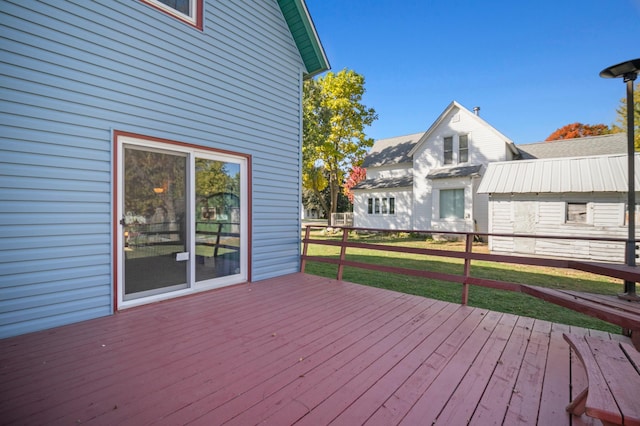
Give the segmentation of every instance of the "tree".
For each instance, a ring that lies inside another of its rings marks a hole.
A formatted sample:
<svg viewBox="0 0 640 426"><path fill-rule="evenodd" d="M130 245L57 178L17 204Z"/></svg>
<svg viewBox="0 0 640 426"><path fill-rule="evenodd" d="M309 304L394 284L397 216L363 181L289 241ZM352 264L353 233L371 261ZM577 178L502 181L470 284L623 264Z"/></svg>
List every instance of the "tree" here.
<svg viewBox="0 0 640 426"><path fill-rule="evenodd" d="M353 166L346 180L344 187L344 193L348 198L350 203L353 204L354 193L350 190L357 184L362 181L366 179L366 169L358 166Z"/></svg>
<svg viewBox="0 0 640 426"><path fill-rule="evenodd" d="M604 124L590 125L577 122L566 125L558 129L547 137L546 141L551 141L576 138L591 136L596 136L609 134L613 132L611 128Z"/></svg>
<svg viewBox="0 0 640 426"><path fill-rule="evenodd" d="M364 129L378 118L373 108L368 108L361 102L365 91L365 78L352 70L343 70L335 74L330 72L322 77L304 82L303 93L303 186L313 191L321 199L320 192L328 186L330 195L329 207L325 210L329 214L337 212L338 198L345 173L354 164L358 164L373 144L373 139L366 137ZM321 169L324 173L318 173Z"/></svg>
<svg viewBox="0 0 640 426"><path fill-rule="evenodd" d="M635 91L633 110L634 108L634 143L636 150L640 150L640 82L635 85ZM614 132L627 132L627 102L626 97L620 100L620 105L616 110L617 114L616 123L619 123L613 125Z"/></svg>

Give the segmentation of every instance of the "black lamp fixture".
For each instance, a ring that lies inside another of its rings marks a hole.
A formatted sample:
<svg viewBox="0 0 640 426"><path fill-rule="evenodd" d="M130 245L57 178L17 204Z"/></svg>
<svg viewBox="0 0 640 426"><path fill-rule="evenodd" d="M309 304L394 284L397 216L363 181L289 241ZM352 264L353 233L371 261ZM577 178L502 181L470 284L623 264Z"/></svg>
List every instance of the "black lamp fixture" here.
<svg viewBox="0 0 640 426"><path fill-rule="evenodd" d="M600 72L600 77L607 78L622 78L626 84L627 112L627 138L628 170L628 237L626 243L625 257L627 266L636 267L635 250L635 167L634 128L634 113L633 84L637 77L640 70L640 59L634 59L615 65L609 67ZM627 300L640 301L640 297L636 294L636 283L633 281L625 281L624 293L619 295L620 298Z"/></svg>

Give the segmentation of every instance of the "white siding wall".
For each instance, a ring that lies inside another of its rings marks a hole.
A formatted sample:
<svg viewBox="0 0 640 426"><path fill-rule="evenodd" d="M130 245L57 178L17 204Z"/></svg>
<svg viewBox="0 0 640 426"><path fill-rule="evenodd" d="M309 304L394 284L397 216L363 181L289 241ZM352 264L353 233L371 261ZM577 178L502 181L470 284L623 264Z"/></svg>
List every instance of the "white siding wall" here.
<svg viewBox="0 0 640 426"><path fill-rule="evenodd" d="M108 314L112 311L112 189L112 129L252 155L253 165L253 280L296 271L299 263L299 180L301 60L276 1L205 1L204 31L199 31L139 1L15 1L0 2L2 34L0 76L3 93L1 100L0 189L0 338Z"/></svg>
<svg viewBox="0 0 640 426"><path fill-rule="evenodd" d="M354 191L355 196L354 203L354 227L385 229L398 229L407 230L412 229L411 214L411 207L413 203L411 190L405 188L405 190L371 191ZM384 215L380 214L376 215L372 215L368 214L368 199L377 197L379 198L388 197L395 197L395 215L388 214Z"/></svg>
<svg viewBox="0 0 640 426"><path fill-rule="evenodd" d="M489 228L488 221L488 214L489 199L488 194L478 194L477 189L481 180L480 178L473 178L472 189L474 196L472 210L473 210L472 217L475 221L474 228L477 232L487 233Z"/></svg>
<svg viewBox="0 0 640 426"><path fill-rule="evenodd" d="M367 175L367 179L390 178L397 178L407 176L411 176L413 172L411 163L394 166L370 167L366 169Z"/></svg>
<svg viewBox="0 0 640 426"><path fill-rule="evenodd" d="M432 198L431 227L430 229L443 231L466 232L474 230L472 215L473 209L473 187L471 178L448 179L438 179L433 181L432 190ZM464 218L460 219L440 219L440 191L448 189L464 189L465 206L464 211Z"/></svg>
<svg viewBox="0 0 640 426"><path fill-rule="evenodd" d="M626 239L628 230L624 222L625 196L621 194L549 194L536 197L525 194L512 196L503 194L491 195L490 206L490 233L522 233L540 235L617 238ZM624 243L568 240L556 240L540 238L531 239L517 238L493 237L490 242L490 248L493 252L531 254L541 256L564 257L602 261L624 261ZM588 202L588 224L565 223L566 202Z"/></svg>
<svg viewBox="0 0 640 426"><path fill-rule="evenodd" d="M458 146L458 134L469 134L469 160L467 164L487 164L494 161L505 161L507 153L505 141L499 138L493 130L470 113L460 110L456 107L450 112L430 134L428 138L417 151L414 156L414 183L415 201L414 210L415 214L414 225L417 229L435 229L432 221L434 208L433 199L436 195L431 185L439 185L426 178L430 170L444 166L444 156L443 152L444 138L448 136L453 136L453 148L454 154L453 165L457 165ZM482 204L486 199L480 199L476 212L480 214L477 218L473 215L472 203L476 196L475 189L469 203L471 224L474 218L479 219L478 222L480 229L488 229L486 213L481 212ZM442 222L438 226L443 226Z"/></svg>

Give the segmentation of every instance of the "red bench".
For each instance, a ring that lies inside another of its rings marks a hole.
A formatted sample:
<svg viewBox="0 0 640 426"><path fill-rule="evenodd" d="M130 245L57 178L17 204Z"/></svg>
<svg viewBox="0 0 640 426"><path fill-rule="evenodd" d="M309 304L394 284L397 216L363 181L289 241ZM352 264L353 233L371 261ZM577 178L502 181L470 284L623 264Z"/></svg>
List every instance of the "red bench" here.
<svg viewBox="0 0 640 426"><path fill-rule="evenodd" d="M612 340L604 340L592 337L563 334L564 338L575 352L585 368L589 386L575 398L567 407L567 411L579 416L585 413L590 416L601 420L604 425L633 425L640 426L640 353L632 346L626 343Z"/></svg>

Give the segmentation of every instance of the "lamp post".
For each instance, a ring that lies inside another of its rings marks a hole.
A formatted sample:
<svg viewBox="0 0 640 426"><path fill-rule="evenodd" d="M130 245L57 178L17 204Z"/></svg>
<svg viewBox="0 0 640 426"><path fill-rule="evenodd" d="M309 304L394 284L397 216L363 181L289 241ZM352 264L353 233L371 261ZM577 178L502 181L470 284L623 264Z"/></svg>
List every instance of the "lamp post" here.
<svg viewBox="0 0 640 426"><path fill-rule="evenodd" d="M600 72L600 77L607 78L617 78L621 77L626 84L627 112L627 143L628 165L628 237L626 243L625 258L626 256L626 265L632 267L636 267L635 250L635 161L634 136L634 111L633 84L637 77L640 70L640 59L635 59L611 66ZM627 300L640 301L640 297L636 293L636 283L633 281L625 281L624 293L619 295L620 298Z"/></svg>

